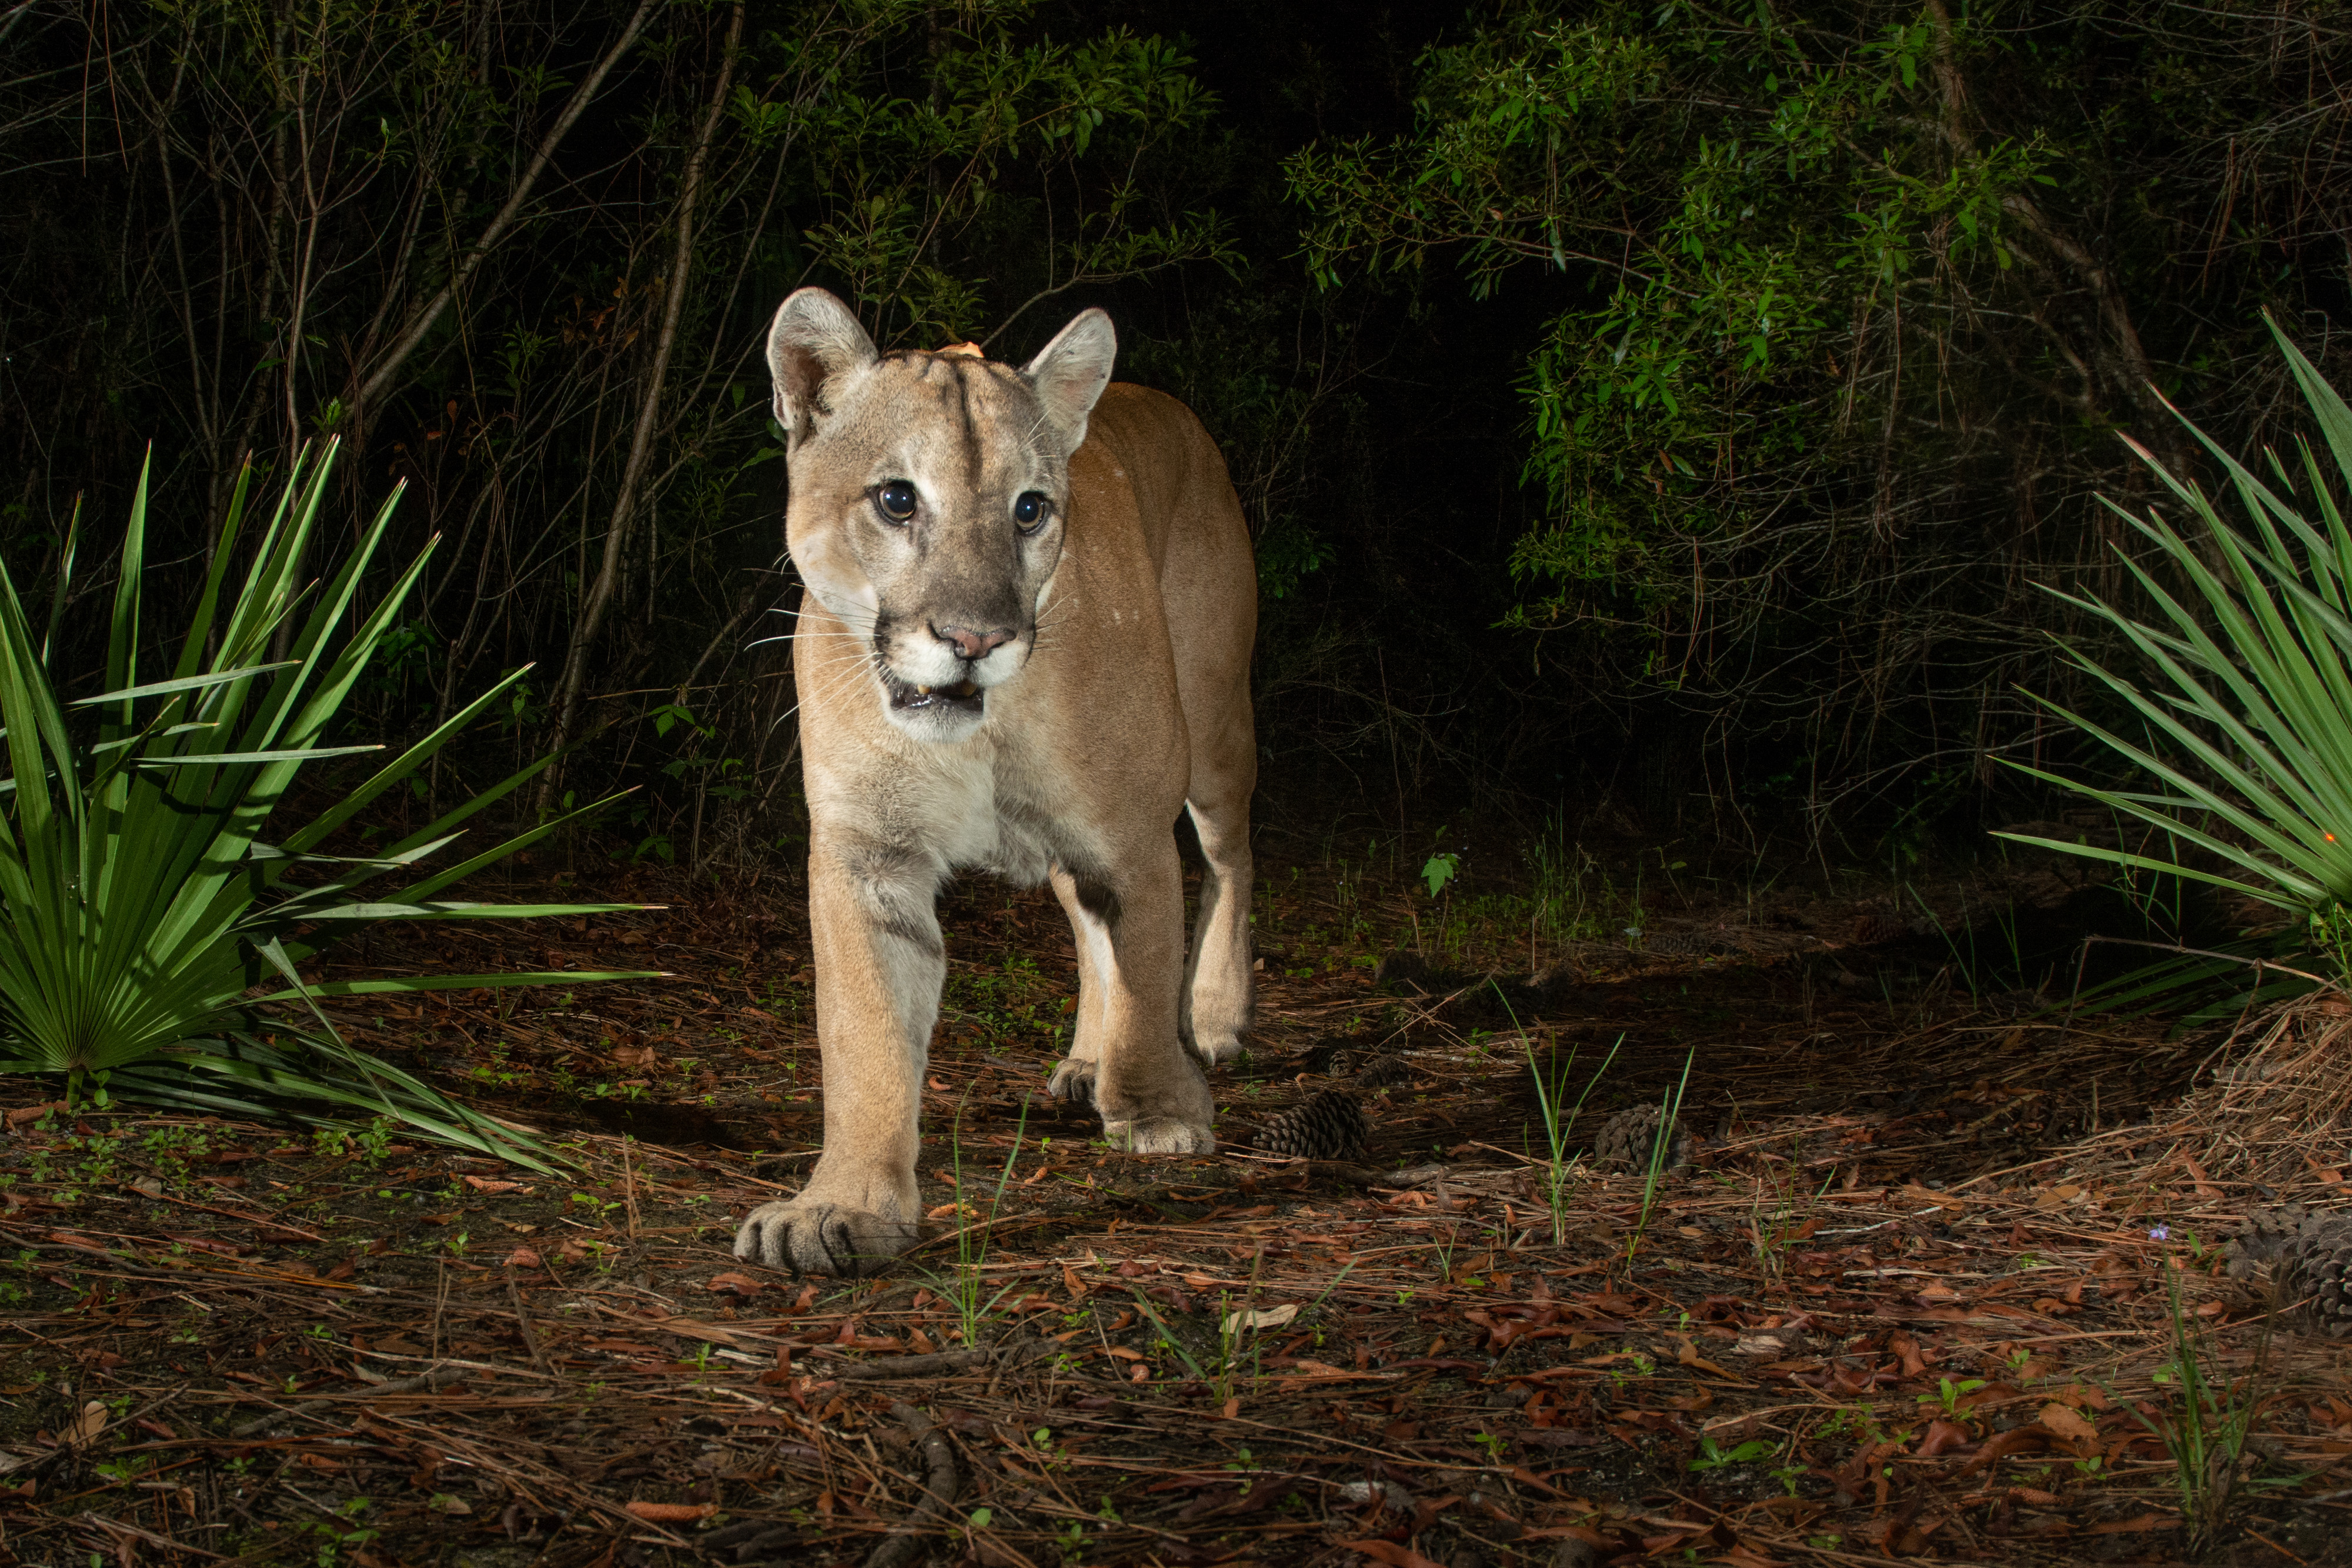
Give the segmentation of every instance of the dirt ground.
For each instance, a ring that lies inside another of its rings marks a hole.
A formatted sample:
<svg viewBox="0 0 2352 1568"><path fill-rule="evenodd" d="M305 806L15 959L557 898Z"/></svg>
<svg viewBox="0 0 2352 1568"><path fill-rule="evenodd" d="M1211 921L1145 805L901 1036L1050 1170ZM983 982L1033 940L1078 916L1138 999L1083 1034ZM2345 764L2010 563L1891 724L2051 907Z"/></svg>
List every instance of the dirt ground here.
<svg viewBox="0 0 2352 1568"><path fill-rule="evenodd" d="M2182 1409L2176 1361L2184 1333L2255 1416L2211 1562L2352 1563L2352 1390L2344 1347L2273 1332L2259 1285L2221 1276L2216 1243L2255 1202L2341 1203L2343 1151L2318 1151L2299 1187L2252 1191L2186 1155L2175 1104L2216 1042L2053 1011L1966 956L1984 885L1913 902L1794 892L1685 899L1630 938L1606 923L1520 933L1507 900L1448 915L1409 874L1311 858L1271 871L1256 899L1262 1021L1248 1059L1215 1077L1224 1145L1213 1158L1132 1159L1043 1094L1074 988L1068 935L1050 897L970 883L948 900L952 968L929 1080L923 1176L940 1235L876 1280L793 1281L730 1258L734 1219L805 1172L820 1132L806 924L796 887L616 872L564 879L562 895L636 898L669 907L537 929L445 926L354 946L331 977L510 967L666 968L663 982L442 996L348 1011L352 1037L546 1134L572 1166L546 1178L386 1134L320 1135L142 1111L70 1113L28 1081L0 1081L0 1563L550 1564L1446 1564L2179 1562L2187 1557L2179 1474L2160 1434ZM1364 1107L1370 1140L1343 1159L1291 1162L1253 1150L1286 1111L1337 1088ZM1681 1085L1687 1162L1603 1168L1612 1119ZM1577 1109L1552 1161L1545 1102Z"/></svg>

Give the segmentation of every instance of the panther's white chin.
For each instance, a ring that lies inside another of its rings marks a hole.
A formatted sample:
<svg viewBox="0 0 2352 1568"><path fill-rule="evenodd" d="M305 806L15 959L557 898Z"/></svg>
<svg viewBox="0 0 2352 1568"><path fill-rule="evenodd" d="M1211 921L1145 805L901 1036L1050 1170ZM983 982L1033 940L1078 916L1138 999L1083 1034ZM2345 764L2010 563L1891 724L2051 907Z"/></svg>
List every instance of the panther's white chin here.
<svg viewBox="0 0 2352 1568"><path fill-rule="evenodd" d="M985 714L976 709L916 710L885 709L889 722L905 735L929 744L950 745L969 740L981 731Z"/></svg>
<svg viewBox="0 0 2352 1568"><path fill-rule="evenodd" d="M969 678L947 686L921 685L903 680L884 665L879 670L885 715L903 733L929 743L949 744L967 739L979 731L985 715L986 691Z"/></svg>

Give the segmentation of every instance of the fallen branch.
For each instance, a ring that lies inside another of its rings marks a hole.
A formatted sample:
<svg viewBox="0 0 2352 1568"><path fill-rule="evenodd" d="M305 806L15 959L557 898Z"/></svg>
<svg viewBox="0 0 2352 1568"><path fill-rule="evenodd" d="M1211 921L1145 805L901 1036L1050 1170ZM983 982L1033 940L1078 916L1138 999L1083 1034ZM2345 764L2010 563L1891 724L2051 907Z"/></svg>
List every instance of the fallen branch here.
<svg viewBox="0 0 2352 1568"><path fill-rule="evenodd" d="M897 1356L826 1367L822 1375L837 1380L878 1380L936 1375L996 1364L1009 1371L1047 1358L1066 1348L1060 1342L1047 1339L1002 1346L996 1349L968 1349Z"/></svg>
<svg viewBox="0 0 2352 1568"><path fill-rule="evenodd" d="M891 1533L867 1556L866 1568L906 1568L922 1551L922 1537L939 1529L951 1511L961 1483L952 1444L946 1432L914 1407L903 1402L894 1402L889 1412L905 1427L925 1463L924 1499L907 1521L892 1528Z"/></svg>
<svg viewBox="0 0 2352 1568"><path fill-rule="evenodd" d="M992 1352L980 1349L966 1349L857 1363L836 1369L827 1368L827 1375L845 1380L867 1380L936 1375L985 1366L994 1359Z"/></svg>
<svg viewBox="0 0 2352 1568"><path fill-rule="evenodd" d="M134 1524L86 1511L79 1519L81 1523L118 1538L125 1536L167 1551L213 1561L229 1561L222 1554L160 1534ZM126 1561L129 1555L126 1548L124 1554Z"/></svg>
<svg viewBox="0 0 2352 1568"><path fill-rule="evenodd" d="M454 1364L443 1364L410 1376L372 1385L357 1396L363 1397L436 1391L463 1380L466 1369Z"/></svg>

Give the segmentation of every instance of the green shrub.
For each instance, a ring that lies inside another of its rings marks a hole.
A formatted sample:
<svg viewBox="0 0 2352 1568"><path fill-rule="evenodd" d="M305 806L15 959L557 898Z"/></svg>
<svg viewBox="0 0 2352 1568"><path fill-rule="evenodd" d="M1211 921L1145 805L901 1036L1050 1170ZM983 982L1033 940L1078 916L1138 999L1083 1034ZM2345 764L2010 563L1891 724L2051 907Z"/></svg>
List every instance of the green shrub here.
<svg viewBox="0 0 2352 1568"><path fill-rule="evenodd" d="M241 476L169 675L140 679L146 474L142 473L121 549L100 695L66 702L53 661L75 553L69 534L42 637L37 637L13 581L0 566L0 701L8 778L0 781L0 1071L65 1075L70 1094L103 1103L114 1096L234 1114L286 1115L324 1126L389 1114L423 1134L544 1169L548 1155L531 1136L474 1112L342 1040L319 1002L335 996L648 977L581 973L447 976L313 984L299 967L334 943L383 920L453 920L598 913L634 905L491 905L439 899L442 890L584 813L556 819L426 875L421 863L458 839L458 826L540 771L543 758L370 858L326 855L320 846L385 791L402 784L524 673L515 672L301 826L282 829L273 818L306 762L383 749L323 744L339 709L401 612L432 551L429 544L373 609L361 609L357 591L390 523L391 500L331 580L305 587L299 577L333 465L333 445L297 458L232 603L221 599L245 518L251 470ZM360 891L387 877L398 891Z"/></svg>
<svg viewBox="0 0 2352 1568"><path fill-rule="evenodd" d="M2176 852L2167 855L2010 833L2021 841L2231 890L2280 909L2292 922L2274 940L2244 946L2248 956L2311 952L2340 979L2346 972L2352 899L2352 537L2336 496L2352 492L2352 410L2273 322L2272 327L2333 458L2335 489L2308 443L2299 443L2299 463L2318 522L2295 505L2296 480L2273 454L2273 488L2189 425L2229 477L2248 523L2233 528L2203 493L2133 444L2198 526L2185 531L2154 510L2142 518L2108 503L2158 553L2148 561L2117 551L2158 613L2143 621L2095 596L2052 592L2115 628L2140 656L2141 671L2122 674L2069 646L2071 659L2118 697L2147 737L2137 743L2078 713L2046 705L2154 779L2154 789L2107 789L2021 765L2021 769L2150 825ZM2135 994L2215 976L2235 960L2180 967Z"/></svg>

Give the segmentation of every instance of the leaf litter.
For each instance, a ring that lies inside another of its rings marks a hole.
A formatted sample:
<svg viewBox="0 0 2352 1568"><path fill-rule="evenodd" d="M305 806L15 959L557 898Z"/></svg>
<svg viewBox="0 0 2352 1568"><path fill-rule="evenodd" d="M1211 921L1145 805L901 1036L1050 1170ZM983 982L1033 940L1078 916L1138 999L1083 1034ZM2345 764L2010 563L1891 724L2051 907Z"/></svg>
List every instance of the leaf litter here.
<svg viewBox="0 0 2352 1568"><path fill-rule="evenodd" d="M2346 1516L2352 1415L2341 1346L2272 1332L2262 1284L2223 1276L2219 1241L2258 1202L2341 1203L2340 1158L2260 1186L2221 1170L2185 1092L2211 1046L2144 1028L1840 983L1857 950L1764 928L1628 948L1573 943L1539 976L1489 977L1316 933L1333 890L1307 876L1265 896L1260 1026L1246 1062L1218 1074L1220 1154L1150 1161L1112 1153L1042 1089L1071 1016L1069 939L1050 898L966 886L950 895L951 973L927 1079L921 1185L938 1235L874 1280L791 1280L730 1257L735 1217L798 1183L816 1151L820 1114L807 936L798 899L750 885L680 896L641 872L602 892L674 906L530 934L460 931L371 938L332 978L511 965L583 970L659 963L669 984L440 994L341 1008L351 1036L551 1139L577 1166L551 1178L377 1133L312 1136L217 1119L45 1107L13 1080L0 1149L0 1563L1513 1563L2178 1561L2181 1501L2161 1432L2178 1416L2172 1288L2223 1370L2256 1400L2229 1561L2326 1562ZM1370 1134L1358 1160L1287 1160L1252 1152L1258 1125L1334 1088L1360 1097ZM1585 1157L1608 1117L1665 1097L1684 1071L1688 1161L1624 1172ZM1583 1092L1552 1164L1538 1073Z"/></svg>

